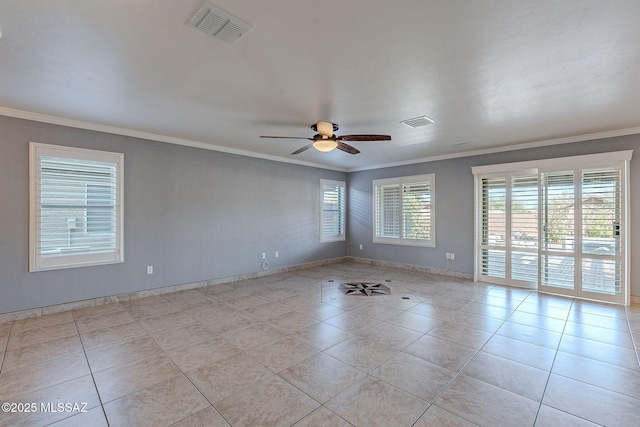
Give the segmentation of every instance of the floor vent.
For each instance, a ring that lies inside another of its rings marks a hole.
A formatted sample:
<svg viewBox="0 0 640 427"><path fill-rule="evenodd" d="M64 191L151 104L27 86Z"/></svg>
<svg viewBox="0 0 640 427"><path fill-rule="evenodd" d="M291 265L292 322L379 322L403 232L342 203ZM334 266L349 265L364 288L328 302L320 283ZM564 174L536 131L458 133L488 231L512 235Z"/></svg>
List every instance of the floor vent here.
<svg viewBox="0 0 640 427"><path fill-rule="evenodd" d="M189 26L201 31L230 45L233 44L253 27L251 25L228 13L213 4L206 2L191 20Z"/></svg>

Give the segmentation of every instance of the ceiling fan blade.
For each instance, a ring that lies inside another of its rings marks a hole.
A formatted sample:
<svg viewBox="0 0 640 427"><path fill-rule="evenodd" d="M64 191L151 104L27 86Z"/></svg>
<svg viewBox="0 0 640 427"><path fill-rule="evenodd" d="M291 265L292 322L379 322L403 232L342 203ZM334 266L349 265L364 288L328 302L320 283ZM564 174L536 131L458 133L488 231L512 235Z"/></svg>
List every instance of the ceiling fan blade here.
<svg viewBox="0 0 640 427"><path fill-rule="evenodd" d="M303 152L307 150L313 146L313 143L309 144L308 144L291 153L291 155L295 155Z"/></svg>
<svg viewBox="0 0 640 427"><path fill-rule="evenodd" d="M338 145L336 148L350 154L359 154L360 152L359 150L352 146L342 142L338 141L337 140Z"/></svg>
<svg viewBox="0 0 640 427"><path fill-rule="evenodd" d="M346 135L338 136L337 139L345 141L359 141L363 142L370 141L387 141L391 140L391 136L387 135L369 135L365 134L363 135Z"/></svg>
<svg viewBox="0 0 640 427"><path fill-rule="evenodd" d="M298 137L280 136L260 136L260 138L264 138L281 139L304 139L313 141L313 139L312 138L304 137Z"/></svg>

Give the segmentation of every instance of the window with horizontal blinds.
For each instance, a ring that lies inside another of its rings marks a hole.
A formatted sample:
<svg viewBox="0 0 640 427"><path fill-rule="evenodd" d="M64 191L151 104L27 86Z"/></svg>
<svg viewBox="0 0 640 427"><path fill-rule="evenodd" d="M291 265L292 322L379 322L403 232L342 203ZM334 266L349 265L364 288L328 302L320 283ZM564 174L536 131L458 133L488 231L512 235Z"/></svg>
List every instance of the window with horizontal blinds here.
<svg viewBox="0 0 640 427"><path fill-rule="evenodd" d="M30 214L31 232L30 271L76 267L118 262L122 262L122 168L123 154L31 143L31 201Z"/></svg>
<svg viewBox="0 0 640 427"><path fill-rule="evenodd" d="M435 246L435 240L433 234L433 192L434 178L433 174L403 177L378 180L374 180L374 242L406 245L425 246Z"/></svg>
<svg viewBox="0 0 640 427"><path fill-rule="evenodd" d="M321 232L320 238L321 242L336 241L340 241L345 240L346 236L345 231L346 191L345 182L339 181L321 180L321 192L322 196L321 207Z"/></svg>
<svg viewBox="0 0 640 427"><path fill-rule="evenodd" d="M406 239L421 240L429 240L431 236L431 190L430 182L426 182L410 183L404 184L402 189L403 227L403 237Z"/></svg>
<svg viewBox="0 0 640 427"><path fill-rule="evenodd" d="M382 185L376 187L376 237L383 238L400 238L400 223L401 209L400 184L393 184L391 185Z"/></svg>

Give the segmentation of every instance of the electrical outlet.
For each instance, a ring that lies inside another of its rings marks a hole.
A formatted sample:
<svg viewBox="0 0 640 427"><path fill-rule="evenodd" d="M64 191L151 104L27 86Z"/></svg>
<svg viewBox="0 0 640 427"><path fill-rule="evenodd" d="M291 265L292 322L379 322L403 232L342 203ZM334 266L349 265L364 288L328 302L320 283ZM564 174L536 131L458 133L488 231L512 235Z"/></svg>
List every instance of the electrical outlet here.
<svg viewBox="0 0 640 427"><path fill-rule="evenodd" d="M455 255L454 253L450 253L450 260L455 260Z"/></svg>
<svg viewBox="0 0 640 427"><path fill-rule="evenodd" d="M275 258L278 258L279 256L279 251L275 251Z"/></svg>
<svg viewBox="0 0 640 427"><path fill-rule="evenodd" d="M146 274L148 275L153 274L153 266L151 265L146 267Z"/></svg>
<svg viewBox="0 0 640 427"><path fill-rule="evenodd" d="M445 255L445 257L448 261L450 258L451 254L447 252Z"/></svg>
<svg viewBox="0 0 640 427"><path fill-rule="evenodd" d="M264 251L262 254L262 259L266 259L266 254Z"/></svg>
<svg viewBox="0 0 640 427"><path fill-rule="evenodd" d="M360 250L363 250L363 244L360 244L359 247Z"/></svg>

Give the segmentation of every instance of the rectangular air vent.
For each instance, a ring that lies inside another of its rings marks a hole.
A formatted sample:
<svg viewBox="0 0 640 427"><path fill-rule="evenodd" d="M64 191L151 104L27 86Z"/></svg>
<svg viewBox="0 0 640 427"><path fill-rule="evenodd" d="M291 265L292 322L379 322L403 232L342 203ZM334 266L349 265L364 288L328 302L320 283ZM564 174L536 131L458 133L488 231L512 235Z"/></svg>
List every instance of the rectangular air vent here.
<svg viewBox="0 0 640 427"><path fill-rule="evenodd" d="M455 148L463 148L465 149L474 148L477 146L473 143L469 142L464 142L460 143L450 144L450 147Z"/></svg>
<svg viewBox="0 0 640 427"><path fill-rule="evenodd" d="M189 26L199 30L228 44L231 45L252 28L251 25L228 13L213 4L206 2L191 20Z"/></svg>
<svg viewBox="0 0 640 427"><path fill-rule="evenodd" d="M414 128L415 128L432 124L435 122L433 120L426 116L420 116L418 117L401 121L401 123L409 127Z"/></svg>

